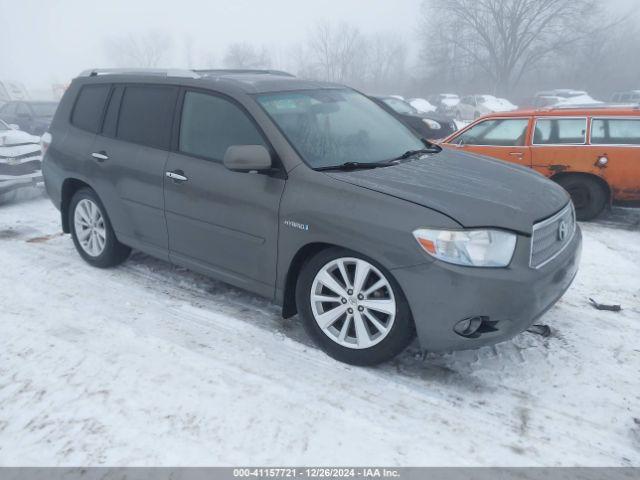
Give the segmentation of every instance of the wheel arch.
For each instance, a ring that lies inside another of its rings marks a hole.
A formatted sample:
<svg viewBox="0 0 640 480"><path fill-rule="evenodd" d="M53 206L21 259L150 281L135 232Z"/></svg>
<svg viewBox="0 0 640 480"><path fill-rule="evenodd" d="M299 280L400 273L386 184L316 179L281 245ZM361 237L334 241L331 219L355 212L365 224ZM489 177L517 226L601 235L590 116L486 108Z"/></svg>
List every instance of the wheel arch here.
<svg viewBox="0 0 640 480"><path fill-rule="evenodd" d="M555 174L549 178L554 181L558 183L565 178L579 178L577 177L588 178L594 180L603 188L606 193L608 203L611 204L613 200L613 191L611 187L607 181L602 177L598 175L592 173L582 172L570 172L564 171Z"/></svg>
<svg viewBox="0 0 640 480"><path fill-rule="evenodd" d="M293 256L288 268L285 280L282 303L282 314L283 318L289 318L297 314L296 298L295 300L297 280L302 268L308 260L321 251L331 248L344 248L339 245L323 242L314 242L302 246Z"/></svg>
<svg viewBox="0 0 640 480"><path fill-rule="evenodd" d="M63 233L70 233L69 216L69 209L71 202L71 200L77 191L83 188L91 188L91 186L85 182L76 178L68 178L63 181L61 192L61 201L60 208Z"/></svg>

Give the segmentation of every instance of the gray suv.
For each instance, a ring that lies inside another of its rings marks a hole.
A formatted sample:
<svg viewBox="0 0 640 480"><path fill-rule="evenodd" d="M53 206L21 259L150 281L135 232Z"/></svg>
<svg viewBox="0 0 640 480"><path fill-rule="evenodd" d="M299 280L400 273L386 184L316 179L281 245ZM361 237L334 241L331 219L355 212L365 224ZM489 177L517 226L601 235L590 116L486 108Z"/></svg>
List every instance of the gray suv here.
<svg viewBox="0 0 640 480"><path fill-rule="evenodd" d="M111 267L124 261L133 248L273 299L287 318L299 313L309 334L326 353L343 362L369 366L393 358L417 336L423 350L434 351L475 348L505 340L525 330L563 295L577 273L582 237L568 196L562 188L529 169L490 159L443 149L420 138L369 98L347 87L298 79L278 71L132 71L92 70L79 75L66 92L42 144L46 151L42 167L48 194L61 213L62 229L71 235L81 257L95 267Z"/></svg>

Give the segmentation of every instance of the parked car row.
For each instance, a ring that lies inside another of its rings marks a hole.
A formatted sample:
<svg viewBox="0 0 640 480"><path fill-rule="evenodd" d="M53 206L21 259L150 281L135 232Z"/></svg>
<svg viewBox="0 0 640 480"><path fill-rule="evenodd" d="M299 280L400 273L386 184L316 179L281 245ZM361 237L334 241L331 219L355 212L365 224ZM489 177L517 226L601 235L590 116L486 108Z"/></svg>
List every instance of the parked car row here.
<svg viewBox="0 0 640 480"><path fill-rule="evenodd" d="M47 131L57 107L57 102L45 101L13 100L3 104L0 108L0 119L7 123L17 125L19 129L33 135L40 136Z"/></svg>

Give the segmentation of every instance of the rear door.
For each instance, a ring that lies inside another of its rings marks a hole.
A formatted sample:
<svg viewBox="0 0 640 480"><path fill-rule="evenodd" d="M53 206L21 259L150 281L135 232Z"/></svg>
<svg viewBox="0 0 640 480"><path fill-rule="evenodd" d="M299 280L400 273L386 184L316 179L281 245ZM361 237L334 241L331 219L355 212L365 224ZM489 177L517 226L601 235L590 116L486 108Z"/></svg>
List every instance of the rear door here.
<svg viewBox="0 0 640 480"><path fill-rule="evenodd" d="M276 265L279 203L286 183L281 173L266 174L232 172L223 165L222 160L228 147L234 145L262 145L272 150L261 131L243 108L230 98L208 92L188 89L184 91L175 151L170 156L165 170L175 178L165 177L165 208L169 237L170 259L175 262L221 279L227 282L268 296L273 294L276 274Z"/></svg>
<svg viewBox="0 0 640 480"><path fill-rule="evenodd" d="M170 146L174 114L179 87L161 85L131 84L115 86L112 90L101 133L95 137L87 175L92 181L106 208L119 239L126 244L162 258L168 258L168 239L164 211L164 174Z"/></svg>
<svg viewBox="0 0 640 480"><path fill-rule="evenodd" d="M531 146L533 168L548 177L566 171L590 172L594 171L594 163L587 147L587 135L588 121L586 116L565 117L551 116L542 116L534 118L533 132Z"/></svg>
<svg viewBox="0 0 640 480"><path fill-rule="evenodd" d="M488 118L477 123L454 138L451 142L455 147L461 150L484 155L529 167L531 166L531 153L527 140L529 133L530 118L526 117Z"/></svg>
<svg viewBox="0 0 640 480"><path fill-rule="evenodd" d="M602 176L606 179L613 191L615 200L624 201L640 201L640 117L594 117L591 124L590 147L590 160L601 172ZM601 159L606 159L606 165L598 166L597 162Z"/></svg>

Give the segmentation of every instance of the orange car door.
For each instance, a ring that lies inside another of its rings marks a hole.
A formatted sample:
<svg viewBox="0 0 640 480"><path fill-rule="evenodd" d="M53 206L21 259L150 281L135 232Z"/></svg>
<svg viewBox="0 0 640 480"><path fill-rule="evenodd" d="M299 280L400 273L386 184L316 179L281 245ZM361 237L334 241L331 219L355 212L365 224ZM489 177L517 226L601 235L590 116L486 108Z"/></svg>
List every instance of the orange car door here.
<svg viewBox="0 0 640 480"><path fill-rule="evenodd" d="M535 118L533 122L533 132L531 145L532 159L532 167L544 175L549 176L565 171L591 172L594 167L587 143L587 117L565 117L549 116Z"/></svg>
<svg viewBox="0 0 640 480"><path fill-rule="evenodd" d="M598 169L602 171L601 175L606 179L613 191L615 201L640 201L640 117L603 117L601 118L593 118L591 132L590 162Z"/></svg>
<svg viewBox="0 0 640 480"><path fill-rule="evenodd" d="M450 145L461 150L484 155L529 167L531 166L531 153L527 140L529 133L530 118L526 117L506 117L504 118L489 118L478 122L462 132L451 140Z"/></svg>

